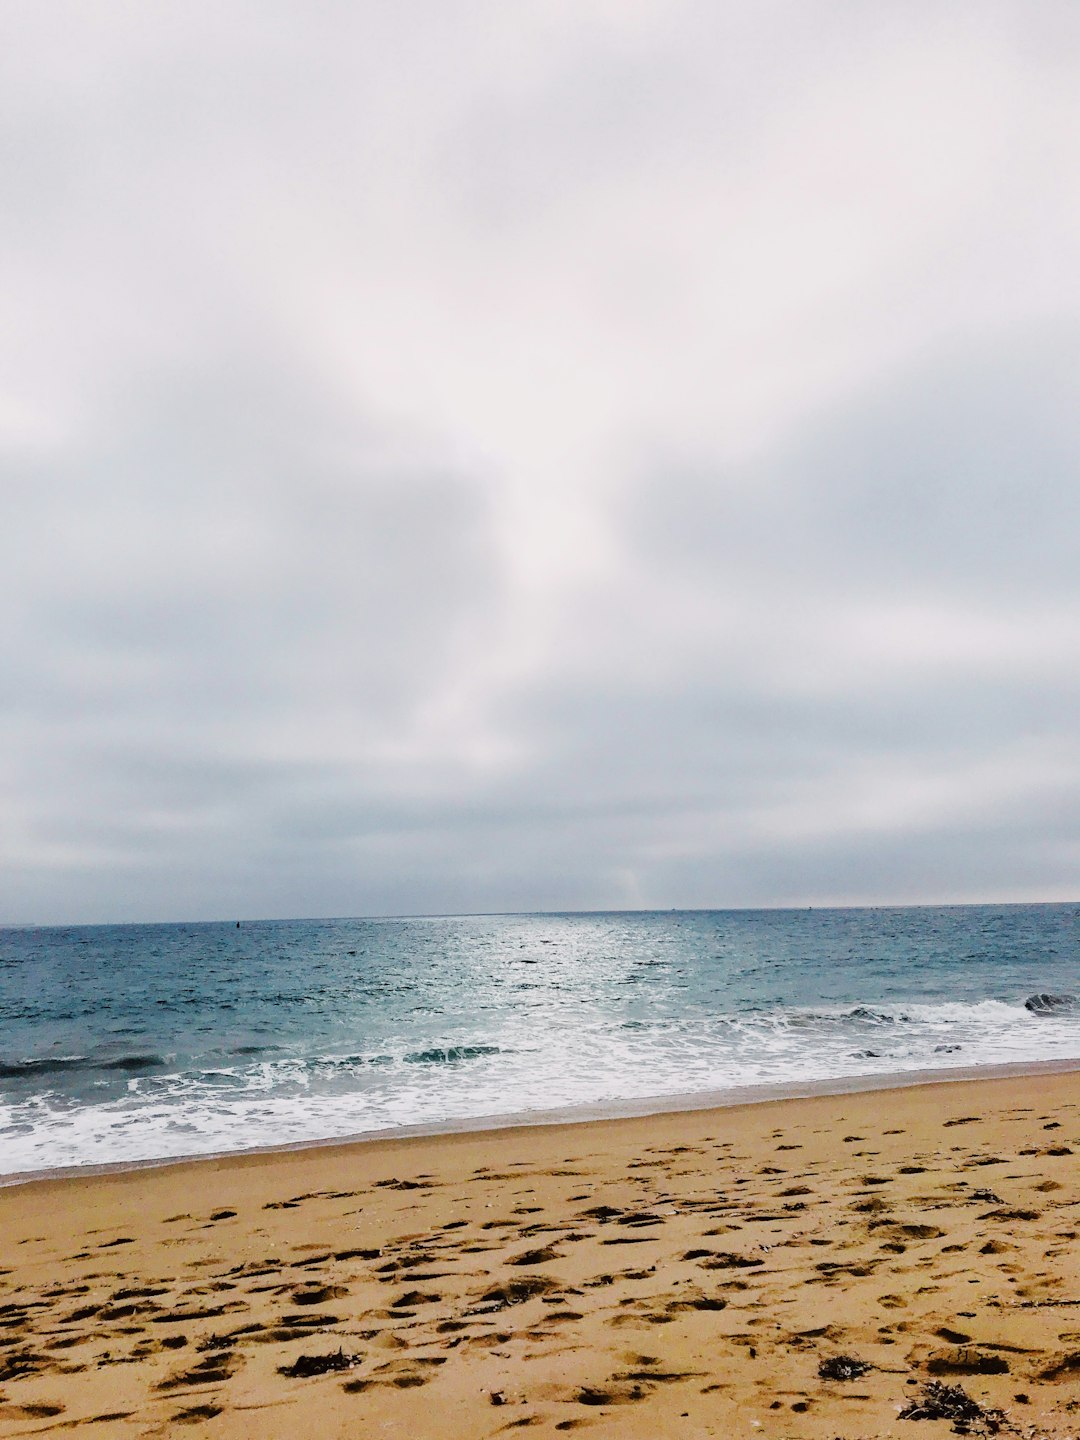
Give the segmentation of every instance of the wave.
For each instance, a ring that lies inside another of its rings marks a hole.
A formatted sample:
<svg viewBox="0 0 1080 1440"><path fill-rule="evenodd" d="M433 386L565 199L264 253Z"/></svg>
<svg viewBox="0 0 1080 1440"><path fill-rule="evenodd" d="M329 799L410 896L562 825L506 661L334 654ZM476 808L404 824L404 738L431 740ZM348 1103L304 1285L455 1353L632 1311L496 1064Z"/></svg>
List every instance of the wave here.
<svg viewBox="0 0 1080 1440"><path fill-rule="evenodd" d="M436 1047L406 1054L403 1058L406 1064L431 1064L450 1063L503 1053L501 1047L485 1045L456 1045L447 1047Z"/></svg>
<svg viewBox="0 0 1080 1440"><path fill-rule="evenodd" d="M12 1062L0 1062L0 1078L13 1078L32 1077L40 1075L60 1074L68 1071L86 1069L85 1057L75 1056L44 1059L25 1059Z"/></svg>
<svg viewBox="0 0 1080 1440"><path fill-rule="evenodd" d="M403 1054L383 1053L272 1058L271 1051L280 1053L282 1046L237 1046L230 1052L239 1063L235 1066L206 1064L208 1058L166 1075L154 1074L176 1065L157 1053L135 1053L118 1056L71 1055L0 1060L0 1083L21 1081L28 1084L78 1085L80 1075L86 1077L111 1075L136 1079L144 1076L155 1088L165 1084L179 1093L195 1086L244 1085L253 1081L273 1086L293 1078L304 1085L320 1077L333 1084L334 1077L403 1064L417 1067L455 1064L507 1053L503 1047L479 1043L436 1046Z"/></svg>
<svg viewBox="0 0 1080 1440"><path fill-rule="evenodd" d="M660 1018L630 1030L608 1016L576 1033L569 1029L542 1037L525 1024L503 1044L445 1044L390 1054L256 1057L231 1071L193 1070L135 1076L123 1088L96 1087L76 1105L12 1084L0 1099L0 1148L5 1172L201 1153L247 1145L278 1144L394 1130L401 1126L483 1122L488 1117L673 1096L716 1093L745 1086L789 1085L989 1064L1057 1059L1080 1061L1080 1026L1064 1017L1053 1025L1001 1000L866 1007L849 1005L801 1013L802 1025L790 1026L794 1011ZM66 1056L38 1063L93 1069L92 1057ZM37 1088L60 1090L63 1081Z"/></svg>
<svg viewBox="0 0 1080 1440"><path fill-rule="evenodd" d="M779 1012L767 1017L788 1025L823 1024L842 1024L850 1022L866 1025L891 1025L912 1023L912 1016L905 1012L894 1014L862 1005L857 1005L850 1009L829 1011L797 1010Z"/></svg>
<svg viewBox="0 0 1080 1440"><path fill-rule="evenodd" d="M38 1058L30 1057L10 1062L0 1061L0 1079L17 1079L82 1072L116 1071L135 1074L167 1066L169 1062L162 1056L155 1054L132 1054L113 1058L76 1056Z"/></svg>
<svg viewBox="0 0 1080 1440"><path fill-rule="evenodd" d="M111 1071L138 1072L150 1069L165 1067L169 1062L163 1057L155 1054L139 1054L135 1055L124 1056L117 1059L94 1063L93 1068Z"/></svg>
<svg viewBox="0 0 1080 1440"><path fill-rule="evenodd" d="M393 1063L394 1057L383 1052L371 1055L356 1054L343 1056L331 1055L297 1059L291 1062L282 1062L286 1065L298 1065L306 1070L334 1072L339 1071L348 1071L367 1066L385 1066Z"/></svg>
<svg viewBox="0 0 1080 1440"><path fill-rule="evenodd" d="M850 1008L822 1009L783 1008L774 1010L753 1007L741 1013L716 1018L740 1025L753 1024L784 1029L797 1029L822 1026L844 1027L919 1026L964 1022L976 1019L1001 1023L1025 1022L1030 1018L1022 1004L990 999L965 1003L953 1001L926 1002L910 1005L896 1013L860 1004Z"/></svg>

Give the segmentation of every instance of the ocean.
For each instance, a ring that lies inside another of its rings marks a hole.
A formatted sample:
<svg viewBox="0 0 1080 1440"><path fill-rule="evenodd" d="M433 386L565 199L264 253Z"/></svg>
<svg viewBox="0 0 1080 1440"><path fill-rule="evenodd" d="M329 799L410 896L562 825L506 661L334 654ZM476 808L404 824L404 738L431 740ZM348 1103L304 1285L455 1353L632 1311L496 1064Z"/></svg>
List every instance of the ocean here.
<svg viewBox="0 0 1080 1440"><path fill-rule="evenodd" d="M5 929L0 932L0 1175L275 1146L412 1127L471 1126L553 1112L601 1113L771 1088L834 1086L1019 1062L1080 1061L1080 1009L1065 1004L1044 1015L1024 1007L1033 994L1080 995L1080 905L1067 904L863 909L658 912L317 920Z"/></svg>

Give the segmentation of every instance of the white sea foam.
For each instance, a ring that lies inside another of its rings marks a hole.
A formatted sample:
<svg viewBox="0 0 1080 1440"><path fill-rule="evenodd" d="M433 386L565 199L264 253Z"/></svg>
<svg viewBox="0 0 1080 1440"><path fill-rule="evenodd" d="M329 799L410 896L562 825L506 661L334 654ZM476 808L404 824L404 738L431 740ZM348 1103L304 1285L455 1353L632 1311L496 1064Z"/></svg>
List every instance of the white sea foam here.
<svg viewBox="0 0 1080 1440"><path fill-rule="evenodd" d="M262 1056L205 1070L130 1075L122 1093L79 1102L48 1090L0 1104L0 1170L6 1173L197 1155L243 1148L283 1145L423 1125L484 1122L498 1116L661 1099L744 1087L800 1084L1014 1063L1080 1059L1080 1017L1038 1018L1017 1004L988 999L970 1003L852 1005L619 1021L583 1016L575 1026L505 1014L491 1031L419 1048L403 1033L368 1054Z"/></svg>

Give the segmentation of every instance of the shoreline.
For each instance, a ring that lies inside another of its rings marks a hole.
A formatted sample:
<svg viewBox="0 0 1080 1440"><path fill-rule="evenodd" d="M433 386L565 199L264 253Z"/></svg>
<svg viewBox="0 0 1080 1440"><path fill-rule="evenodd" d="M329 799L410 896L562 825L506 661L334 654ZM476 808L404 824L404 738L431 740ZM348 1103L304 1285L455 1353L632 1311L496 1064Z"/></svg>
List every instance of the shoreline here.
<svg viewBox="0 0 1080 1440"><path fill-rule="evenodd" d="M1022 1061L869 1074L799 1082L782 1082L579 1105L395 1127L261 1146L25 1171L0 1172L0 1191L38 1184L105 1177L261 1157L372 1146L458 1135L481 1137L505 1132L553 1129L682 1114L693 1115L789 1101L881 1093L1004 1079L1067 1074L1080 1071L1079 1058L1036 1062Z"/></svg>

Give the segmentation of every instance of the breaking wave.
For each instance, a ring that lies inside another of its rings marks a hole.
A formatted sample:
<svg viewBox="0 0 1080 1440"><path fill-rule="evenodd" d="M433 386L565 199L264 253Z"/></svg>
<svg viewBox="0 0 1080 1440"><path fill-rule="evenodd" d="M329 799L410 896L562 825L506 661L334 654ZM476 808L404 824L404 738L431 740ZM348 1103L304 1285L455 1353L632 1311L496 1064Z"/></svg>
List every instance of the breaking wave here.
<svg viewBox="0 0 1080 1440"><path fill-rule="evenodd" d="M117 1072L136 1074L168 1066L169 1062L166 1058L156 1054L136 1054L117 1057L68 1056L40 1058L30 1057L10 1062L0 1061L0 1079L16 1080L70 1074L101 1072Z"/></svg>

